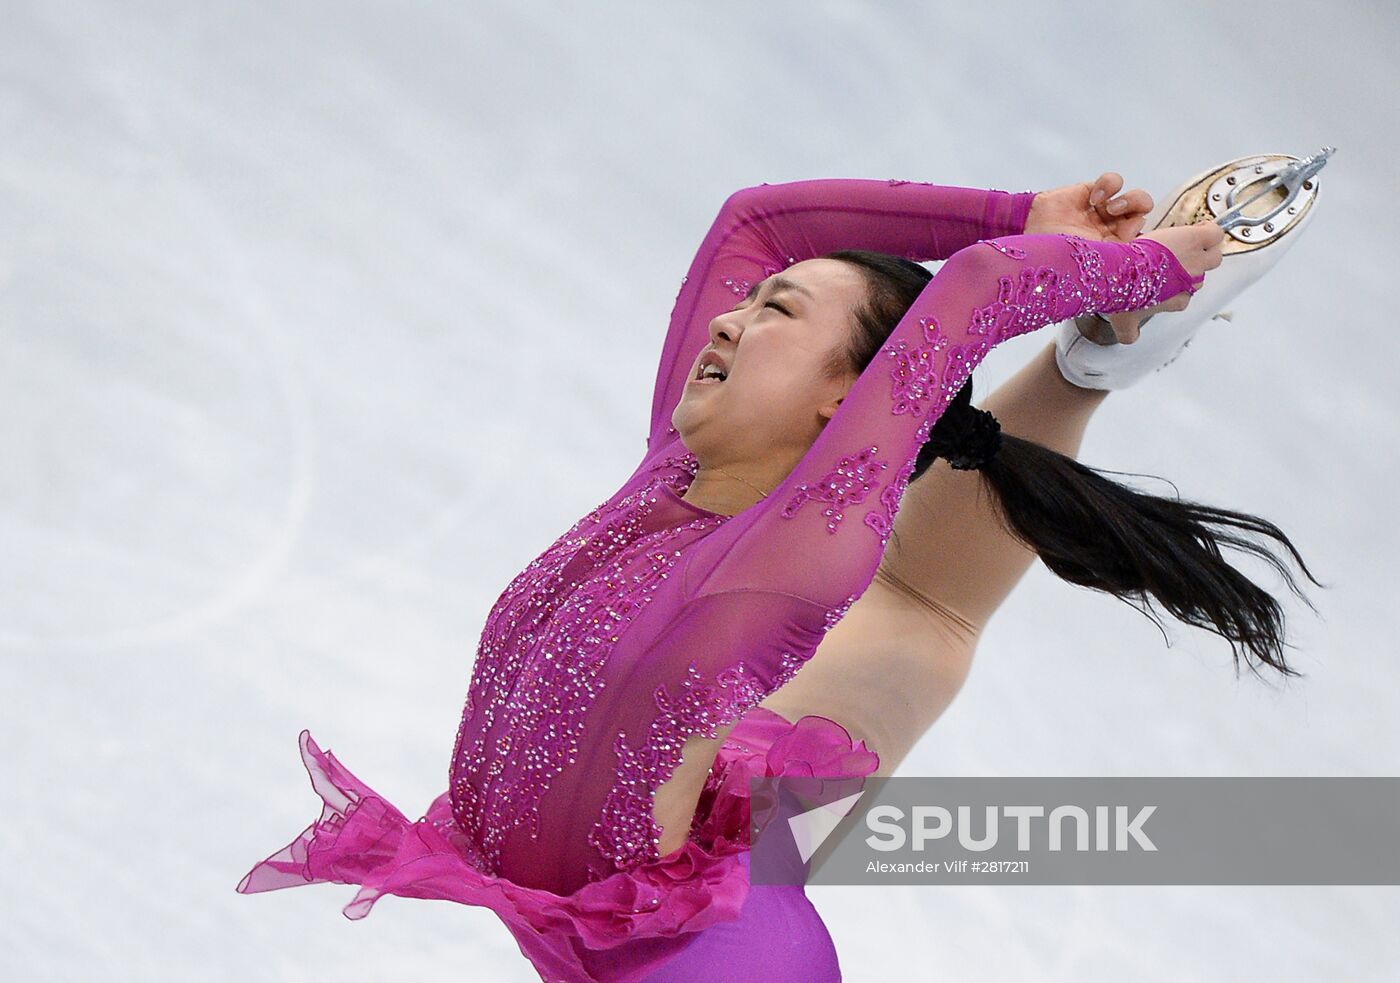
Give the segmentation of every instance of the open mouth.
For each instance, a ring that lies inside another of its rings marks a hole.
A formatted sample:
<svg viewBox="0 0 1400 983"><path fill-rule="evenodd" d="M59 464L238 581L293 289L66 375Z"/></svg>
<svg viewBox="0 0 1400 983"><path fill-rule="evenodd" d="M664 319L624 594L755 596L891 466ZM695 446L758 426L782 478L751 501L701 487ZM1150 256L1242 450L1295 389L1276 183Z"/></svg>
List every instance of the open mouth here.
<svg viewBox="0 0 1400 983"><path fill-rule="evenodd" d="M706 352L701 358L694 377L692 381L698 384L721 384L728 378L728 371L722 359L715 352Z"/></svg>

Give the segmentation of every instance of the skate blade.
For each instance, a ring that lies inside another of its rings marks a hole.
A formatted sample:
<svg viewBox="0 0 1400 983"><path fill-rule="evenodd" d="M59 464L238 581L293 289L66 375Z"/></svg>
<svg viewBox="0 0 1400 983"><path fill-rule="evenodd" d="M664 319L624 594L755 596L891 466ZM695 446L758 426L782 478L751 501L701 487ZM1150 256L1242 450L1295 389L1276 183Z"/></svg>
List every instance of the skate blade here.
<svg viewBox="0 0 1400 983"><path fill-rule="evenodd" d="M1321 182L1317 175L1334 148L1325 148L1321 154L1304 159L1284 154L1262 154L1237 159L1202 173L1177 190L1153 223L1150 215L1145 227L1156 229L1188 225L1207 220L1219 222L1227 234L1221 250L1224 256L1258 249L1282 237L1298 226L1314 203Z"/></svg>
<svg viewBox="0 0 1400 983"><path fill-rule="evenodd" d="M1253 251L1277 241L1300 226L1315 202L1320 183L1316 175L1335 149L1329 147L1307 159L1285 154L1264 154L1238 158L1204 171L1187 180L1151 211L1144 222L1144 231L1191 225L1205 220L1230 222L1222 248L1222 257ZM1097 345L1108 346L1119 344L1108 322L1101 314L1091 313L1074 318L1080 333ZM1275 180L1291 167L1302 172L1297 180L1287 183ZM1150 315L1138 324L1141 331L1157 315ZM1251 224L1231 222L1241 217Z"/></svg>

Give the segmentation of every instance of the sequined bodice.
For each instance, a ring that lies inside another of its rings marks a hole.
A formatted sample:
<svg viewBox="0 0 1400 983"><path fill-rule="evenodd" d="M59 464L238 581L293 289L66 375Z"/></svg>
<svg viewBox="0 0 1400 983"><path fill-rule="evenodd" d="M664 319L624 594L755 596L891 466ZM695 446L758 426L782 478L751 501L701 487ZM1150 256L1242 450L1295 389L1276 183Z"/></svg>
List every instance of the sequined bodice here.
<svg viewBox="0 0 1400 983"><path fill-rule="evenodd" d="M991 347L1003 340L1090 310L1108 312L1146 307L1194 286L1169 251L1156 242L1098 243L1063 235L1020 235L1032 196L919 184L838 179L751 188L729 198L681 284L655 387L646 456L627 482L530 563L509 585L488 614L452 759L450 785L453 816L480 870L561 893L657 856L658 829L651 815L653 792L672 774L687 736L712 736L791 678L873 577L920 448L937 417ZM871 249L944 263L797 467L761 502L732 517L706 512L680 500L698 466L668 422L714 319L760 278L798 261L841 248Z"/></svg>
<svg viewBox="0 0 1400 983"><path fill-rule="evenodd" d="M585 752L584 720L608 683L601 670L610 658L619 658L618 642L675 572L685 547L725 520L722 516L704 517L674 506L664 492L676 478L674 468L638 475L630 486L589 512L514 579L489 613L480 643L453 762L454 815L460 827L472 831L488 870L498 868L502 844L511 831L522 827L535 839L541 834L540 799L551 783Z"/></svg>

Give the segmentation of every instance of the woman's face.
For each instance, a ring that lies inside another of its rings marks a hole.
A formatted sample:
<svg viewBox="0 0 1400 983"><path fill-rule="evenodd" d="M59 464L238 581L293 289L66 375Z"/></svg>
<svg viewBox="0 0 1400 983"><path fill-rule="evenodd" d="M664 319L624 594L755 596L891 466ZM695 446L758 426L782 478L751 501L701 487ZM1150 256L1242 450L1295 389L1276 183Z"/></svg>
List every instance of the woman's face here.
<svg viewBox="0 0 1400 983"><path fill-rule="evenodd" d="M805 454L857 376L852 370L833 380L823 373L832 353L844 347L852 329L854 308L865 298L865 278L855 267L835 259L810 259L756 283L748 297L709 324L710 343L691 365L690 377L671 418L686 447L703 463L787 460L791 465ZM728 371L723 382L698 379L707 352L715 353Z"/></svg>

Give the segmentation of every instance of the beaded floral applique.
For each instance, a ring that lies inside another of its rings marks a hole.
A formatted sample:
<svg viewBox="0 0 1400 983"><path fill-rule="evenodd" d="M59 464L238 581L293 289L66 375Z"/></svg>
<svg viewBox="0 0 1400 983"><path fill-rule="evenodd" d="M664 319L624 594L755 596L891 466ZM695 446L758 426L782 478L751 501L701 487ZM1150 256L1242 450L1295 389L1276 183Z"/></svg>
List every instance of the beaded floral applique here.
<svg viewBox="0 0 1400 983"><path fill-rule="evenodd" d="M872 509L864 516L864 524L876 532L882 548L886 546L893 528L894 518L898 510L903 493L917 460L917 452L896 474L894 479L883 488L878 500L882 509Z"/></svg>
<svg viewBox="0 0 1400 983"><path fill-rule="evenodd" d="M747 294L752 284L747 280L740 278L725 278L724 282L730 289L733 294L741 297Z"/></svg>
<svg viewBox="0 0 1400 983"><path fill-rule="evenodd" d="M552 779L573 761L582 741L586 713L603 687L601 671L622 633L644 607L683 554L675 541L686 531L718 526L723 517L698 517L684 524L646 532L642 521L654 505L659 478L629 495L595 509L526 568L511 584L493 608L483 632L463 722L453 756L452 807L457 826L474 837L474 854L489 872L499 871L501 845L509 832L523 823L533 836L539 833L539 804ZM571 588L568 572L583 563L581 579ZM476 739L464 743L468 720ZM569 618L554 617L563 606L570 609ZM483 797L477 788L492 790Z"/></svg>
<svg viewBox="0 0 1400 983"><path fill-rule="evenodd" d="M1062 316L1067 317L1079 313L1139 309L1158 293L1170 274L1170 259L1165 251L1154 257L1143 244L1135 241L1127 243L1130 254L1118 271L1110 273L1105 269L1103 257L1079 237L1065 235L1080 275L1080 282L1073 285L1075 295L1083 304L1082 310L1074 310Z"/></svg>
<svg viewBox="0 0 1400 983"><path fill-rule="evenodd" d="M613 746L619 760L618 777L590 834L589 843L621 870L659 857L659 841L663 831L654 819L654 794L681 763L684 744L692 736L715 738L719 728L736 720L793 677L806 660L794 653L786 652L772 682L766 686L745 663L738 663L718 672L713 685L707 685L696 663L692 660L677 695L672 696L663 683L652 692L658 712L639 741L633 747L624 731L619 733Z"/></svg>
<svg viewBox="0 0 1400 983"><path fill-rule="evenodd" d="M820 512L827 520L828 533L835 534L844 516L843 509L862 502L879 485L879 475L887 468L887 462L873 459L878 447L871 445L854 454L842 457L835 467L816 482L801 484L780 513L786 518L793 518L806 502L824 502L828 505Z"/></svg>
<svg viewBox="0 0 1400 983"><path fill-rule="evenodd" d="M994 239L992 240L982 239L977 242L987 245L1009 257L1016 259L1024 259L1028 255L1025 251L1016 247L1004 244Z"/></svg>
<svg viewBox="0 0 1400 983"><path fill-rule="evenodd" d="M912 347L904 340L882 350L892 364L890 371L893 384L891 394L891 412L897 415L907 413L919 414L927 411L924 401L931 400L936 390L936 355L948 347L949 339L943 335L935 318L925 317L918 319L924 344Z"/></svg>
<svg viewBox="0 0 1400 983"><path fill-rule="evenodd" d="M649 467L648 471L653 474L679 494L684 494L698 472L698 461L692 452L686 451L680 454L669 455Z"/></svg>
<svg viewBox="0 0 1400 983"><path fill-rule="evenodd" d="M823 633L829 632L845 615L853 604L863 594L863 590L850 594L840 603L828 610L824 618Z"/></svg>
<svg viewBox="0 0 1400 983"><path fill-rule="evenodd" d="M1169 273L1169 260L1164 255L1155 259L1142 244L1130 243L1130 256L1120 269L1109 274L1099 254L1078 237L1060 234L1067 241L1080 276L1077 280L1048 265L1019 269L1014 276L999 276L996 300L973 311L967 332L976 339L964 345L953 345L933 316L918 319L923 343L913 346L902 340L883 349L891 378L890 410L893 415L912 414L924 416L916 434L915 451L888 478L878 497L879 508L866 512L863 522L887 545L899 503L933 425L994 344L1091 309L1132 309L1143 305L1158 292ZM807 500L837 498L857 477L842 469L852 458L847 458L813 487L805 484L781 514L790 519ZM841 505L862 502L877 483L881 467L872 474L861 473L856 493L841 500ZM978 241L1013 259L1025 259L1026 251L991 239ZM837 506L827 508L828 530L834 532L842 516Z"/></svg>

